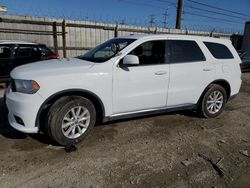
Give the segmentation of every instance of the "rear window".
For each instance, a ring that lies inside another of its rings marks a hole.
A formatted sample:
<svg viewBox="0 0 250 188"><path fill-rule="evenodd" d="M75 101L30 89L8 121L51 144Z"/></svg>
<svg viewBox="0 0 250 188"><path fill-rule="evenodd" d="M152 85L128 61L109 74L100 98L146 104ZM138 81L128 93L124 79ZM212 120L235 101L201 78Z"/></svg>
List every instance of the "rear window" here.
<svg viewBox="0 0 250 188"><path fill-rule="evenodd" d="M204 55L201 50L197 43L195 41L181 40L168 40L167 43L167 47L166 45L167 51L166 49L168 56L168 62L173 63L184 63L200 61L204 61L205 59Z"/></svg>
<svg viewBox="0 0 250 188"><path fill-rule="evenodd" d="M234 58L231 52L230 51L225 45L216 43L208 42L204 42L204 43L213 56L217 59L232 59Z"/></svg>

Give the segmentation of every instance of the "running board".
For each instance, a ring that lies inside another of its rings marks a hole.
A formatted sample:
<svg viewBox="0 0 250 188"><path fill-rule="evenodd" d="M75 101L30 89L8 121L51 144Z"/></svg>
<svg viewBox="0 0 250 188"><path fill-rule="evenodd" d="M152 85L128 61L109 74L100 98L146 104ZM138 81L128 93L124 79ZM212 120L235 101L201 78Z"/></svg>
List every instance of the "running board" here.
<svg viewBox="0 0 250 188"><path fill-rule="evenodd" d="M123 113L119 114L115 114L111 116L105 117L103 120L104 123L109 121L113 121L117 120L126 119L132 118L145 116L150 115L159 114L176 111L190 110L194 110L197 109L197 105L193 104L185 105L174 107L163 108L155 109L151 109L139 111Z"/></svg>

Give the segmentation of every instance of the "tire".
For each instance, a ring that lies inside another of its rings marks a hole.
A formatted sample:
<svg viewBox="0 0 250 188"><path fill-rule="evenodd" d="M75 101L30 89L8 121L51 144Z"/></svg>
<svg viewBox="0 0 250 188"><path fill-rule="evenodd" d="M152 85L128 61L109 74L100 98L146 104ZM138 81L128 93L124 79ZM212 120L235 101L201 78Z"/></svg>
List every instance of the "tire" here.
<svg viewBox="0 0 250 188"><path fill-rule="evenodd" d="M84 138L94 126L96 121L96 111L94 106L91 101L83 97L75 96L68 97L63 97L54 103L50 109L47 116L47 122L46 131L50 138L54 141L60 145L65 146L73 145L78 143L84 139Z"/></svg>
<svg viewBox="0 0 250 188"><path fill-rule="evenodd" d="M227 101L227 94L225 90L222 86L215 84L211 84L206 90L203 96L202 95L201 101L199 105L199 110L201 115L206 118L214 118L220 115L224 109ZM217 95L217 100L216 98Z"/></svg>

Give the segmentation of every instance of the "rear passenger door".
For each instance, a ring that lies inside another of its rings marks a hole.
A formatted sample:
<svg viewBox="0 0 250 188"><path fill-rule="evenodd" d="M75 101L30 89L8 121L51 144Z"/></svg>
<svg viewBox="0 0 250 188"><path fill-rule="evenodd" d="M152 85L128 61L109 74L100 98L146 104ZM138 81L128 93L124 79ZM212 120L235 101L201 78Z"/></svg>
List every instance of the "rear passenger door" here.
<svg viewBox="0 0 250 188"><path fill-rule="evenodd" d="M215 74L215 70L213 64L207 59L202 51L206 51L205 45L201 41L185 40L168 40L166 45L167 57L167 61L170 65L170 79L168 93L167 107L176 106L189 105L196 104L201 94L206 87L213 79Z"/></svg>

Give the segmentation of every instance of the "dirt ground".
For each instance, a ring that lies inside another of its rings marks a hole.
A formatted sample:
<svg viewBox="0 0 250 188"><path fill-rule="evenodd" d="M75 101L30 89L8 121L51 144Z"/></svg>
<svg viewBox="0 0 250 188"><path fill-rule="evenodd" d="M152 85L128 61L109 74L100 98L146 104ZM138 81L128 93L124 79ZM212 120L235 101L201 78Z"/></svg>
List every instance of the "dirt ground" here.
<svg viewBox="0 0 250 188"><path fill-rule="evenodd" d="M111 123L104 125L96 126L86 139L77 146L77 152L66 153L63 148L51 145L44 135L25 135L14 130L8 125L3 107L3 98L0 99L0 187L107 187L211 187L250 187L250 158L239 152L243 151L250 153L250 73L242 75L243 83L241 91L236 99L228 103L225 112L216 119L202 119L189 112L181 112L141 118ZM222 178L218 175L212 164L200 157L199 153L207 156L215 162L221 158L219 165L225 174ZM187 167L181 163L185 160L191 163ZM2 98L3 89L0 93Z"/></svg>

